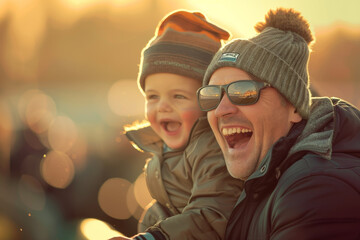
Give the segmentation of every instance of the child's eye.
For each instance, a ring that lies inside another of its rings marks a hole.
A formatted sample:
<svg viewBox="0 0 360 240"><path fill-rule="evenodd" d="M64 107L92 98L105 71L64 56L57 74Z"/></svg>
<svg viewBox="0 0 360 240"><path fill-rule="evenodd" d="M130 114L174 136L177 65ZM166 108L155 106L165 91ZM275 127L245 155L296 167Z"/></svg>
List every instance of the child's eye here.
<svg viewBox="0 0 360 240"><path fill-rule="evenodd" d="M176 99L187 99L187 97L183 95L177 94L174 96Z"/></svg>
<svg viewBox="0 0 360 240"><path fill-rule="evenodd" d="M159 96L154 94L150 94L152 95L147 95L146 97L148 100L157 99L159 98Z"/></svg>

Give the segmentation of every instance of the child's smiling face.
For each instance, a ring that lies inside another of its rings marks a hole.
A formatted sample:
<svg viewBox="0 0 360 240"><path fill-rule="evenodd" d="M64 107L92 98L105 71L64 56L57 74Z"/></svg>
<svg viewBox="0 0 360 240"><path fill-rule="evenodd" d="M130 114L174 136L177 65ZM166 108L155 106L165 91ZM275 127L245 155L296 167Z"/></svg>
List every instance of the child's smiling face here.
<svg viewBox="0 0 360 240"><path fill-rule="evenodd" d="M157 73L148 76L145 81L145 86L146 108L145 110L146 116L153 129L170 148L175 149L183 148L188 142L191 130L194 124L198 118L206 114L200 110L197 102L196 91L201 86L201 82L197 80L183 76L169 73Z"/></svg>

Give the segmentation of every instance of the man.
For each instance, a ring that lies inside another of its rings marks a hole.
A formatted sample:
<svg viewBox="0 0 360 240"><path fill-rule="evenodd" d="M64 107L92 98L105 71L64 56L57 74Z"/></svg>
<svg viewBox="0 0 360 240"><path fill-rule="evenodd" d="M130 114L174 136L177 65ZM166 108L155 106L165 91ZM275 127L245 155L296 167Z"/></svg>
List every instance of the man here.
<svg viewBox="0 0 360 240"><path fill-rule="evenodd" d="M259 34L248 40L236 39L226 45L215 55L204 76L203 87L198 90L198 99L201 109L208 112L208 120L224 155L228 170L232 176L245 181L245 186L232 213L227 226L226 239L360 239L360 111L347 102L334 98L311 98L308 72L309 46L313 40L308 22L294 9L279 9L269 12L264 23L258 23L255 27Z"/></svg>

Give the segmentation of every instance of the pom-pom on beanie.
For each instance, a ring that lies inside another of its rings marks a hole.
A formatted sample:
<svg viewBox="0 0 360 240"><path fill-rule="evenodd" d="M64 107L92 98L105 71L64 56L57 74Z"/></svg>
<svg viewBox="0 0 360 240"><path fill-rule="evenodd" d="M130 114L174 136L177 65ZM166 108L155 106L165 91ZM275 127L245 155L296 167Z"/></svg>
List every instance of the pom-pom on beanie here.
<svg viewBox="0 0 360 240"><path fill-rule="evenodd" d="M227 40L230 36L229 32L208 21L206 17L201 12L192 12L184 10L178 10L167 15L161 20L155 32L155 36L149 41L146 47L142 50L141 60L138 77L138 85L142 93L145 89L145 80L148 75L156 73L171 73L195 79L201 83L206 70L212 58L222 45L222 40Z"/></svg>
<svg viewBox="0 0 360 240"><path fill-rule="evenodd" d="M214 57L207 70L203 81L203 85L207 85L212 75L216 69L223 67L235 67L243 70L270 84L275 88L295 107L297 111L304 119L308 119L311 102L311 93L309 89L309 82L308 65L310 50L310 45L314 38L309 28L309 24L298 12L293 9L288 9L281 8L269 11L265 18L265 22L256 23L255 29L258 33L255 37L248 39L235 39L224 46Z"/></svg>

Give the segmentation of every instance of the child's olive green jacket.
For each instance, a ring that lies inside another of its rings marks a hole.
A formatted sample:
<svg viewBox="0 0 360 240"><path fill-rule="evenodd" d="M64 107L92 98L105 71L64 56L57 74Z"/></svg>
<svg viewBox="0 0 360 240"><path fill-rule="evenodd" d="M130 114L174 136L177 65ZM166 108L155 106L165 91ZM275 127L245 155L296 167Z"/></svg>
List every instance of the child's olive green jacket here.
<svg viewBox="0 0 360 240"><path fill-rule="evenodd" d="M183 149L163 152L164 143L149 126L138 130L126 132L127 137L142 150L153 154L152 158L148 160L145 169L146 180L149 191L155 200L145 211L139 225L139 231L160 231L168 239L191 239L202 240L223 239L227 221L242 189L243 182L231 177L228 172L220 149L211 130L206 117L199 119L194 125L187 146Z"/></svg>

